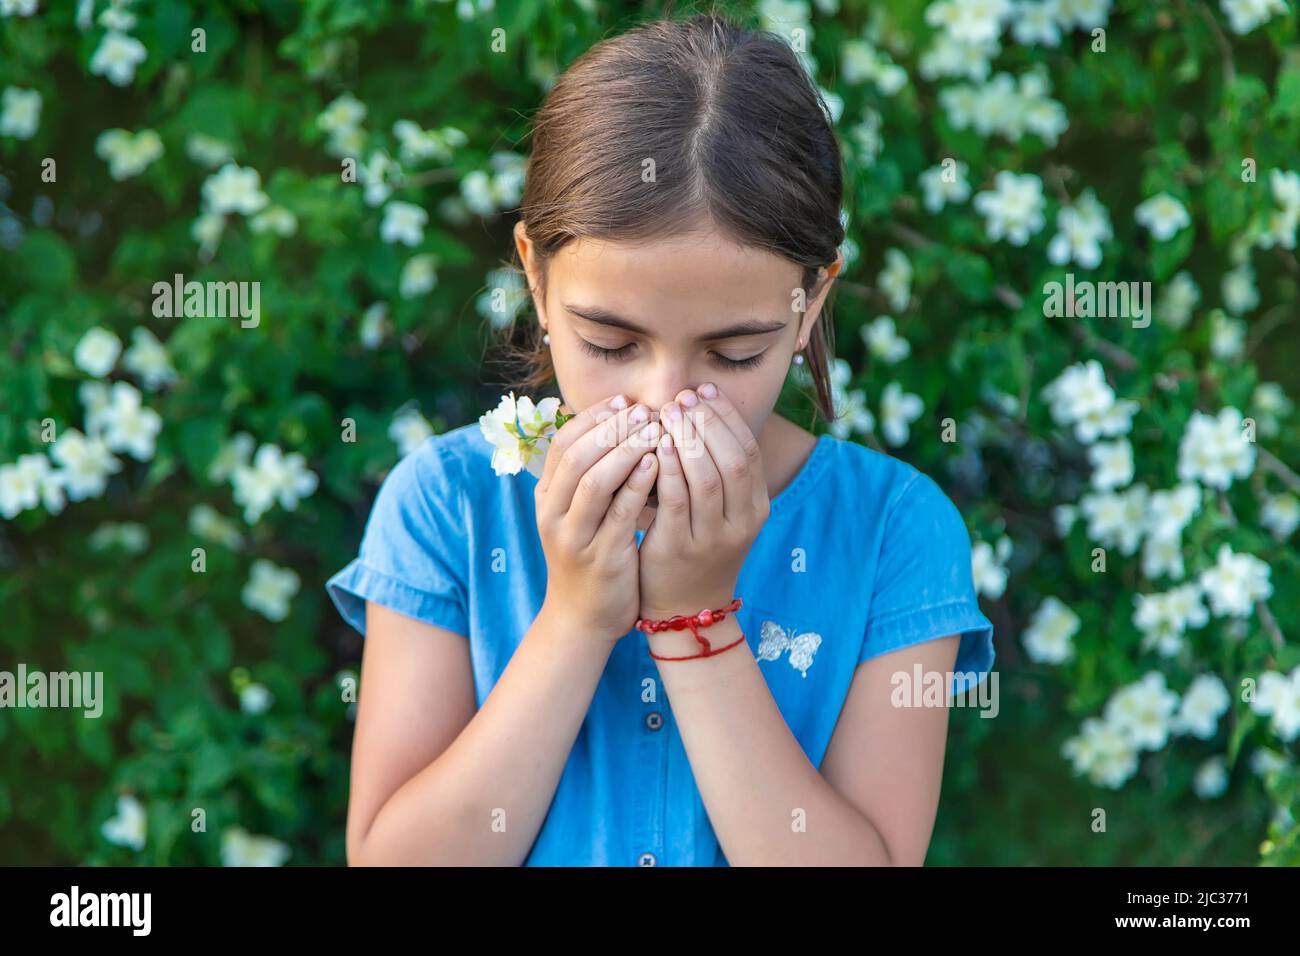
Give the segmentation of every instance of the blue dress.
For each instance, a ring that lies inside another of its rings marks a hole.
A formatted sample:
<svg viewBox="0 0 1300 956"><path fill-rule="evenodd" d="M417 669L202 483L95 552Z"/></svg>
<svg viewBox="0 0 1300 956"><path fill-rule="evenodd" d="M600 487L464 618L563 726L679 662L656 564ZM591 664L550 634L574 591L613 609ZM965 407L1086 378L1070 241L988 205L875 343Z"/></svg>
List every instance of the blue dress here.
<svg viewBox="0 0 1300 956"><path fill-rule="evenodd" d="M991 623L980 611L973 583L970 538L961 514L933 480L909 464L850 441L823 434L795 478L772 501L769 515L742 567L735 592L744 603L735 616L786 722L813 765L819 769L858 664L883 653L952 634L961 635L952 688L973 688L990 671L994 658ZM542 606L548 573L535 521L533 475L495 476L490 464L492 449L475 422L427 439L387 473L372 508L357 556L325 585L341 615L364 635L367 599L464 636L469 640L477 706L481 706ZM552 804L525 866L727 866L702 801L669 703L659 692L643 703L643 686L660 687L657 663L650 658L646 634L632 629L614 647L562 773Z"/></svg>

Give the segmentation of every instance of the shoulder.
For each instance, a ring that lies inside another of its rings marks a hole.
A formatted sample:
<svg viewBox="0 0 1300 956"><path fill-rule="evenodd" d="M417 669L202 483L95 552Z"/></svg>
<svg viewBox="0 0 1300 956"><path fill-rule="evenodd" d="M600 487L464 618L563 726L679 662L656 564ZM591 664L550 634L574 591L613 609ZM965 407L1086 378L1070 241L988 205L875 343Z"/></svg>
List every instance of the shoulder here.
<svg viewBox="0 0 1300 956"><path fill-rule="evenodd" d="M957 509L935 480L912 464L854 441L827 434L820 439L827 447L828 466L826 470L839 493L852 495L854 502L881 517L891 517L901 510L906 512Z"/></svg>

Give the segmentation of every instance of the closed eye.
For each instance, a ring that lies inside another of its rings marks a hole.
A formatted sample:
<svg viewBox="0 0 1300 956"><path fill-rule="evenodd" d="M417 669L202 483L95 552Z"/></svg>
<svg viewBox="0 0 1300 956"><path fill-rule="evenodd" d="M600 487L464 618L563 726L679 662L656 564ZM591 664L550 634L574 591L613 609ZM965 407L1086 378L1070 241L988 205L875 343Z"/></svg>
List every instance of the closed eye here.
<svg viewBox="0 0 1300 956"><path fill-rule="evenodd" d="M598 346L579 336L580 345L587 353L610 362L616 362L625 359L635 347L635 343L629 343L617 349L609 349ZM741 370L753 368L760 364L766 354L766 350L753 356L739 360L726 357L716 353L710 353L711 360L720 368L724 369Z"/></svg>

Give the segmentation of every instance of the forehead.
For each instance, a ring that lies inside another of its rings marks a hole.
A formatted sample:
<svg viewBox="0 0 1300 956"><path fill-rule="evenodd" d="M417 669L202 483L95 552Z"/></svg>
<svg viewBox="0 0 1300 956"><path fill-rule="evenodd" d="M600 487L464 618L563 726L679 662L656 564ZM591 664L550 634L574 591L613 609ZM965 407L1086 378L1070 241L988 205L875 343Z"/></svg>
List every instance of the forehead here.
<svg viewBox="0 0 1300 956"><path fill-rule="evenodd" d="M764 249L736 244L716 233L677 236L639 243L626 243L582 238L569 242L557 253L549 271L566 302L600 306L633 319L638 316L660 322L677 314L686 318L710 315L762 315L777 319L788 316L794 290L801 280L802 270L797 264Z"/></svg>

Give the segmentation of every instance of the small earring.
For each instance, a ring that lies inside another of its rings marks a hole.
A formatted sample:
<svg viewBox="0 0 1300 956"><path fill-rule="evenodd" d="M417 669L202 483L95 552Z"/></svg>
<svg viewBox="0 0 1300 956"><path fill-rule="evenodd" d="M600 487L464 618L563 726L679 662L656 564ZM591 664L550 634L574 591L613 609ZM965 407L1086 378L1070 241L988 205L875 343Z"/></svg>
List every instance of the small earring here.
<svg viewBox="0 0 1300 956"><path fill-rule="evenodd" d="M543 342L546 346L550 346L550 337L548 331L543 337Z"/></svg>
<svg viewBox="0 0 1300 956"><path fill-rule="evenodd" d="M794 364L799 365L804 365L804 358L802 354L796 354L793 359Z"/></svg>

